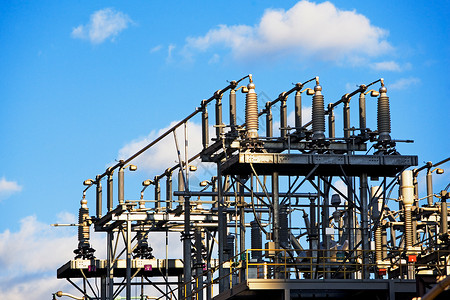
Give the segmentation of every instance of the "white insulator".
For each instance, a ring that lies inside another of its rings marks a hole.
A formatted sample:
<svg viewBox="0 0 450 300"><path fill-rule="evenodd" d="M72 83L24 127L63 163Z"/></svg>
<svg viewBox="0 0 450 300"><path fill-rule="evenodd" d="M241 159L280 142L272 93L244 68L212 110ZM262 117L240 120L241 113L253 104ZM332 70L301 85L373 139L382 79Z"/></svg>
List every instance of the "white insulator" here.
<svg viewBox="0 0 450 300"><path fill-rule="evenodd" d="M413 178L413 174L412 170L406 170L402 172L401 177L401 193L402 201L405 206L411 206L414 202L414 189Z"/></svg>

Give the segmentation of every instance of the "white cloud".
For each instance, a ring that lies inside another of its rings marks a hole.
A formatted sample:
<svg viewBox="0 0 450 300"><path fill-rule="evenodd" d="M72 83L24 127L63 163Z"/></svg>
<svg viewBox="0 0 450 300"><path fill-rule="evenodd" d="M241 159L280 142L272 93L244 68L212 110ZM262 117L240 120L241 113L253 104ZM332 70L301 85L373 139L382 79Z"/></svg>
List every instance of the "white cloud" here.
<svg viewBox="0 0 450 300"><path fill-rule="evenodd" d="M330 1L318 4L304 0L299 2L287 11L280 9L270 9L266 10L259 23L252 26L246 25L220 25L216 28L211 29L203 36L186 38L185 53L188 57L194 52L205 51L215 46L221 46L230 49L233 56L239 59L247 59L262 56L278 57L288 54L295 55L299 58L313 57L319 59L328 61L332 60L339 61L344 58L357 57L370 57L385 53L393 48L385 39L388 32L381 28L372 25L367 17L354 11L339 10Z"/></svg>
<svg viewBox="0 0 450 300"><path fill-rule="evenodd" d="M177 47L173 44L170 44L168 47L167 54L168 52L167 56L166 61L168 61L168 62L172 60L172 56L173 50Z"/></svg>
<svg viewBox="0 0 450 300"><path fill-rule="evenodd" d="M219 62L220 61L220 57L217 53L213 55L208 62L210 64L215 64Z"/></svg>
<svg viewBox="0 0 450 300"><path fill-rule="evenodd" d="M113 40L119 33L128 27L128 24L132 22L129 16L119 11L116 11L112 8L104 8L106 9L99 10L93 13L90 17L90 22L85 25L80 25L72 30L72 37L80 39L88 39L91 43L95 44L99 44L103 42L107 39Z"/></svg>
<svg viewBox="0 0 450 300"><path fill-rule="evenodd" d="M391 84L388 84L387 86L388 90L403 90L408 88L413 85L419 84L422 81L418 78L414 77L411 77L407 78L402 78L398 80Z"/></svg>
<svg viewBox="0 0 450 300"><path fill-rule="evenodd" d="M3 176L0 180L0 200L6 199L7 198L13 194L21 191L23 187L18 184L17 182L13 181L9 181L4 177Z"/></svg>
<svg viewBox="0 0 450 300"><path fill-rule="evenodd" d="M173 134L170 134L138 157L132 162L142 169L149 171L153 171L162 172L166 169L175 165L178 163L178 158ZM125 159L131 156L162 134L175 125L178 121L174 121L169 126L158 131L153 131L146 137L134 140L123 147L119 150L118 159ZM188 154L190 157L200 152L202 148L201 133L201 125L192 122L188 122L187 128L189 144L188 145ZM184 161L184 126L180 126L176 131L177 138L182 160Z"/></svg>
<svg viewBox="0 0 450 300"><path fill-rule="evenodd" d="M396 62L394 61L382 61L384 62L379 62L371 64L371 68L378 71L391 71L398 72L411 69L411 64L409 63L407 63L402 66Z"/></svg>
<svg viewBox="0 0 450 300"><path fill-rule="evenodd" d="M401 71L401 68L399 64L393 61L385 61L383 62L374 63L370 66L375 70L392 71Z"/></svg>
<svg viewBox="0 0 450 300"><path fill-rule="evenodd" d="M156 46L151 49L150 48L150 53L154 53L157 52L162 49L162 45L158 45Z"/></svg>
<svg viewBox="0 0 450 300"><path fill-rule="evenodd" d="M73 251L78 245L75 227L52 227L48 224L41 222L34 216L27 216L20 221L20 229L16 232L7 229L0 233L0 299L8 299L15 300L26 299L31 300L50 299L52 294L60 290L74 294L79 295L78 291L65 281L56 279L56 269L75 257ZM153 254L158 258L165 258L165 233L150 233L149 243L153 248ZM91 229L91 244L96 251L95 256L101 259L106 259L106 241L104 233L94 233ZM178 258L182 257L180 241L180 235L176 233L169 233L169 258ZM65 223L72 223L76 216L67 212L63 212L58 215L58 221ZM118 247L124 247L122 242Z"/></svg>

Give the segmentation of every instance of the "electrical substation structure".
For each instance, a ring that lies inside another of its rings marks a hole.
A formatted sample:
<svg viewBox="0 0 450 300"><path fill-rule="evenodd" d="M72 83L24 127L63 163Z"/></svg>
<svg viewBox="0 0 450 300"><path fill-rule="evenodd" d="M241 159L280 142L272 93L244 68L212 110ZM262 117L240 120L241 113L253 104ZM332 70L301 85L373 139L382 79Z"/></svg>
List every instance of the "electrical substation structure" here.
<svg viewBox="0 0 450 300"><path fill-rule="evenodd" d="M255 299L410 299L416 297L449 299L450 293L444 290L450 279L450 247L448 225L447 190L433 191L432 175L444 172L440 167L450 159L418 166L418 156L400 154L395 148L398 143L413 141L392 139L391 134L390 102L383 78L362 86L326 106L318 76L296 85L259 109L256 86L250 74L215 92L190 114L132 156L120 161L92 179L86 180L79 212L78 241L74 258L57 269L57 278L68 280L76 289L77 295L61 291L53 293L53 298L66 297L77 299L194 299L198 300ZM164 139L175 139L175 150L179 163L162 171L153 178L144 181L140 199L133 200L124 198L124 177L127 170L134 171L138 168L131 162ZM196 117L202 121L202 150L189 157L187 149L188 125ZM194 187L190 182L196 162L214 165L214 172ZM182 257L168 258L168 237L169 232L177 232L181 235ZM369 129L366 118L366 95L377 101L377 129ZM152 235L166 233L166 256L153 257ZM97 257L90 236L91 230L106 237L106 257ZM419 199L417 178L420 172L426 172L427 184L426 199ZM238 124L237 97L238 92L245 96L245 124ZM310 101L312 95L312 119L308 122L302 121L302 101ZM343 136L335 136L335 112L342 107ZM95 214L90 216L86 193L91 186L95 189ZM351 126L350 109L352 103L360 118L357 126ZM288 107L294 108L295 126L288 126ZM144 198L144 190L149 186L155 193ZM274 135L273 124L279 124L279 134ZM210 129L210 119L214 119L214 129ZM208 114L208 105L215 113ZM280 115L274 119L275 108ZM351 98L358 95L358 102Z"/></svg>

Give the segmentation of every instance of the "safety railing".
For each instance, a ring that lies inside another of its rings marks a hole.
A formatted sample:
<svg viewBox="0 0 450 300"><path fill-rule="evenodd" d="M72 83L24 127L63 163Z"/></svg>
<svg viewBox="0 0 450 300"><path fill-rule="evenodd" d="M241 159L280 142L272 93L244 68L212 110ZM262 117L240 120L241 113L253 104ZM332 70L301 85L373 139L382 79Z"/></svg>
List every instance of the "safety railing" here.
<svg viewBox="0 0 450 300"><path fill-rule="evenodd" d="M278 249L247 249L222 263L214 266L188 282L180 285L158 299L172 298L176 291L182 290L183 299L198 299L200 293L204 294L206 289L210 287L210 296L214 295L214 286L218 285L220 281L226 281L227 288L231 288L245 281L253 279L282 279L286 280L295 279L386 279L390 278L409 279L408 276L423 270L450 268L450 250L437 250L430 253L421 253L407 252L403 250L389 250L383 260L375 262L375 250L362 250L348 251L331 249L327 250L310 250ZM218 272L220 265L225 269L224 275L214 277ZM203 281L209 272L211 281ZM188 293L187 285L192 287Z"/></svg>

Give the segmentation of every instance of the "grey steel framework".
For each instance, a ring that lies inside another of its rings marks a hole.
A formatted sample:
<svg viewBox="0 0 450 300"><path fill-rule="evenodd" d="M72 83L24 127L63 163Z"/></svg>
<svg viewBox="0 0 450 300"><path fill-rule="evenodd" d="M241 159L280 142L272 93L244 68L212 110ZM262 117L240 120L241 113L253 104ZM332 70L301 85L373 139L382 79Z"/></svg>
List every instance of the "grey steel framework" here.
<svg viewBox="0 0 450 300"><path fill-rule="evenodd" d="M423 295L450 273L449 256L447 191L433 191L432 173L441 174L444 170L438 167L450 159L413 169L418 163L417 156L399 154L395 147L397 143L413 141L391 139L390 104L383 78L359 87L326 107L318 77L296 84L259 110L256 89L250 74L217 91L184 119L128 159L122 160L93 179L86 180L79 215L79 243L74 258L58 269L57 277L67 280L75 286L80 295L69 295L61 291L54 294L53 298L67 296L79 299L286 299L338 298L351 299L406 299ZM124 196L124 171L138 169L130 162L165 138L174 138L179 163L142 182L141 200L126 200ZM150 239L157 232L166 232L166 249L168 232L181 232L183 258L153 257ZM187 125L195 117L201 118L203 151L188 158L187 148ZM189 183L198 161L214 164L214 175L200 182L200 188ZM106 234L107 258L97 258L90 240L90 227ZM370 129L366 123L366 96L377 97L377 130ZM424 205L419 205L417 177L421 171L427 172L427 197ZM312 121L302 121L302 93L312 97ZM96 216L90 216L85 194L92 185L96 187ZM238 125L237 94L239 90L245 95L245 124ZM343 136L337 137L335 133L335 111L342 106ZM210 138L208 106L214 106L214 137ZM288 106L295 108L295 127L288 126L287 116ZM279 135L273 136L274 108L279 112ZM228 94L228 125L223 121L223 97ZM355 107L359 117L359 125L351 124L350 104ZM154 190L152 200L144 199L144 190L151 185ZM113 184L117 179L117 199L113 195ZM177 136L177 128L184 129L184 137ZM258 123L264 119L265 134ZM101 197L106 184L106 201ZM368 89L379 84L379 91ZM244 79L249 84L239 86ZM358 94L359 101L351 100Z"/></svg>

